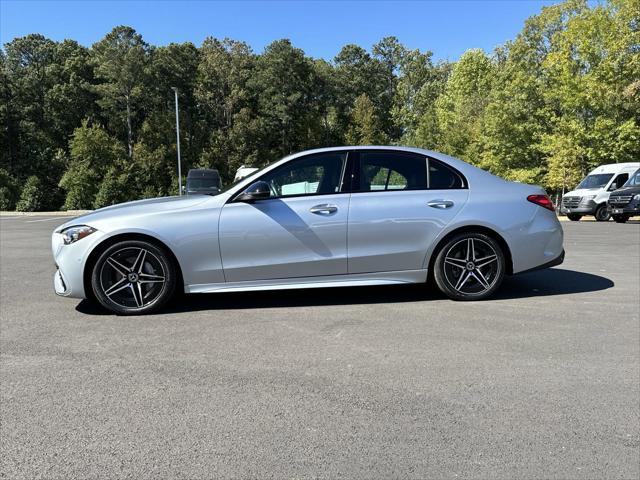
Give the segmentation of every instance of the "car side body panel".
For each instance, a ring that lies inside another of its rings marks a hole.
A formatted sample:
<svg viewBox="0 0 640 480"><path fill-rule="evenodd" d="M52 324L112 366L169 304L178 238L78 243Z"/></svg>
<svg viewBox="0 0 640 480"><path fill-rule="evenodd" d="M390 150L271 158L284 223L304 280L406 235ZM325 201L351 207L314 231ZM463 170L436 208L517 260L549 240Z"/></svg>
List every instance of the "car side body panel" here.
<svg viewBox="0 0 640 480"><path fill-rule="evenodd" d="M387 191L354 193L351 200L348 235L349 274L401 270L423 269L426 250L461 210L466 202L469 194L467 189L441 191L437 190ZM429 203L439 200L452 202L452 206L447 208L430 207Z"/></svg>
<svg viewBox="0 0 640 480"><path fill-rule="evenodd" d="M546 264L562 255L562 229L554 213L526 200L527 195L544 193L540 187L507 182L457 159L435 152L403 147L340 147L304 152L286 157L216 196L173 197L138 201L108 207L69 221L55 229L52 239L52 250L59 269L54 282L57 294L86 299L83 281L88 258L94 250L118 235L140 234L149 236L166 245L177 259L183 278L185 292L197 292L286 288L308 288L313 286L382 284L424 281L431 257L439 241L458 228L480 226L493 230L507 243L513 262L513 272L517 273ZM432 190L370 192L289 198L277 208L230 203L233 198L262 175L295 158L323 151L368 150L394 150L416 153L436 159L456 169L465 177L467 189L438 191ZM62 245L62 229L74 225L88 225L98 230L84 239L68 245ZM324 217L310 214L308 209L320 203L337 205L340 215ZM452 200L454 207L440 210L426 206L432 200ZM247 249L238 246L252 236L251 253L244 259ZM252 215L224 216L233 210L251 212Z"/></svg>
<svg viewBox="0 0 640 480"><path fill-rule="evenodd" d="M225 281L232 282L315 276L347 274L347 223L350 193L331 195L317 195L259 200L253 203L233 202L224 205L220 218L220 250L223 261ZM314 208L319 209L325 206L333 211L311 213Z"/></svg>

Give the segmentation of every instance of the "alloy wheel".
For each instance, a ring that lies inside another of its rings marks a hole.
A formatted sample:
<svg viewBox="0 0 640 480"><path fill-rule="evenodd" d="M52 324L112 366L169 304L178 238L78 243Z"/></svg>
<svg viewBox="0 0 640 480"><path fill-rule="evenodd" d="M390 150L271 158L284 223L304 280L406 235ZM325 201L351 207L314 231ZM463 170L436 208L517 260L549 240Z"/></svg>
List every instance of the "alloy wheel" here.
<svg viewBox="0 0 640 480"><path fill-rule="evenodd" d="M451 288L463 295L481 295L491 289L500 277L501 271L501 265L497 253L491 244L478 238L469 237L461 240L452 245L446 253L444 260L444 275Z"/></svg>
<svg viewBox="0 0 640 480"><path fill-rule="evenodd" d="M161 296L165 288L167 276L163 264L153 252L141 247L125 247L109 255L103 263L99 273L100 286L105 296L112 302L122 307L133 309L138 309L149 306Z"/></svg>

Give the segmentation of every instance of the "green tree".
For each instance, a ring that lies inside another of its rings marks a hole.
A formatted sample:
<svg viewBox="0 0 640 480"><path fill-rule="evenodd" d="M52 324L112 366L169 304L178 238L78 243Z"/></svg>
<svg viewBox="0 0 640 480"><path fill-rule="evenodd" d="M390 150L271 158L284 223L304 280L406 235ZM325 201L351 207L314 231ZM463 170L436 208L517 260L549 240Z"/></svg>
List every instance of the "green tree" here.
<svg viewBox="0 0 640 480"><path fill-rule="evenodd" d="M262 125L262 145L267 146L263 151L265 161L272 161L279 157L310 146L310 139L314 137L311 132L320 128L317 112L317 105L314 101L313 88L316 84L316 77L312 62L304 56L302 50L294 47L289 40L278 40L267 46L264 52L257 60L255 75L250 80L250 85L257 100L258 110Z"/></svg>
<svg viewBox="0 0 640 480"><path fill-rule="evenodd" d="M479 161L479 143L482 120L495 73L495 67L491 60L482 50L467 50L454 66L442 93L436 102L436 113L440 134L438 145L439 149L446 153L474 163Z"/></svg>
<svg viewBox="0 0 640 480"><path fill-rule="evenodd" d="M392 122L386 120L390 115L390 109L389 94L390 90L389 69L389 64L396 60L391 60L393 55L389 53L384 56L389 58L387 63L380 59L381 55L376 58L372 57L365 49L356 45L350 44L343 47L334 60L335 68L335 78L337 93L335 100L336 106L337 120L340 128L345 131L351 120L351 110L354 106L357 98L362 94L366 94L373 104L376 110L376 114L384 126ZM390 50L386 47L379 46L378 53Z"/></svg>
<svg viewBox="0 0 640 480"><path fill-rule="evenodd" d="M415 50L406 52L402 58L392 112L392 116L397 129L401 132L401 143L421 147L434 148L438 140L438 124L435 111L435 104L444 89L450 70L450 63L441 63L434 67L431 58L433 53Z"/></svg>
<svg viewBox="0 0 640 480"><path fill-rule="evenodd" d="M126 156L118 141L108 135L104 129L95 125L90 125L86 120L74 133L70 143L70 159L68 168L60 181L60 185L66 192L66 197L63 208L67 210L80 209L89 209L93 207L101 180L110 168L125 163L121 160Z"/></svg>
<svg viewBox="0 0 640 480"><path fill-rule="evenodd" d="M134 130L143 107L145 86L147 82L147 67L150 56L150 48L136 31L130 27L120 26L115 28L101 40L92 46L91 52L97 78L103 82L96 85L96 90L100 96L98 103L102 109L106 111L109 122L119 133L121 124L125 127L127 148L129 157L133 156Z"/></svg>
<svg viewBox="0 0 640 480"><path fill-rule="evenodd" d="M362 94L356 100L352 111L351 122L346 137L347 144L358 145L378 145L386 143L386 138L382 129L373 104L366 94Z"/></svg>

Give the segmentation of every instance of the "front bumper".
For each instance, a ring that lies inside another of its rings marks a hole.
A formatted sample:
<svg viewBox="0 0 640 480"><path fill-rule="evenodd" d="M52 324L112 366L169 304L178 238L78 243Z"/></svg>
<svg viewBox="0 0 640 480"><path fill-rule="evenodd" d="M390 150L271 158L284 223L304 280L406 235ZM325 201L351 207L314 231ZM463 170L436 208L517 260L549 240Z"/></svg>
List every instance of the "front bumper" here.
<svg viewBox="0 0 640 480"><path fill-rule="evenodd" d="M84 268L89 255L95 246L103 240L106 236L103 232L97 231L92 234L74 243L67 245L64 244L62 235L56 232L52 233L52 251L56 268L53 278L53 283L55 294L62 296L76 298L86 298L86 294L84 286Z"/></svg>
<svg viewBox="0 0 640 480"><path fill-rule="evenodd" d="M56 271L53 278L54 286L54 290L57 295L62 296L68 296L71 290L67 287L67 283L64 280L63 274L56 265Z"/></svg>
<svg viewBox="0 0 640 480"><path fill-rule="evenodd" d="M563 214L572 214L591 215L595 213L597 205L593 200L589 200L585 202L581 202L577 207L568 208L561 204L560 213Z"/></svg>
<svg viewBox="0 0 640 480"><path fill-rule="evenodd" d="M622 206L616 205L608 205L608 210L610 214L615 215L629 215L633 216L640 215L640 204L632 205L634 204Z"/></svg>

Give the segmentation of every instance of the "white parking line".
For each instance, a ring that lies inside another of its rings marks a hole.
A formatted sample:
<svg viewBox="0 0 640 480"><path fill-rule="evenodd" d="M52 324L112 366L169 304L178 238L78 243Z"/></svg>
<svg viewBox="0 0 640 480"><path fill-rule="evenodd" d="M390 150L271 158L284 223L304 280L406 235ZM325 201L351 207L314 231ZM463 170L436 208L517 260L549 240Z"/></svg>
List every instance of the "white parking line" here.
<svg viewBox="0 0 640 480"><path fill-rule="evenodd" d="M48 218L36 220L27 221L24 223L32 223L48 221L62 219L67 218L69 217L50 217L52 218Z"/></svg>

